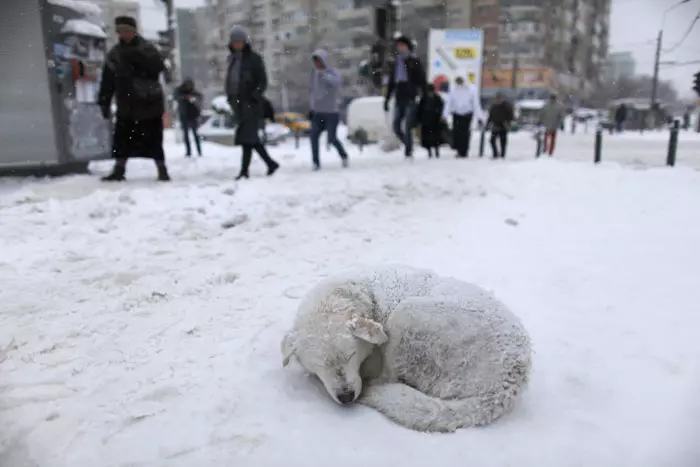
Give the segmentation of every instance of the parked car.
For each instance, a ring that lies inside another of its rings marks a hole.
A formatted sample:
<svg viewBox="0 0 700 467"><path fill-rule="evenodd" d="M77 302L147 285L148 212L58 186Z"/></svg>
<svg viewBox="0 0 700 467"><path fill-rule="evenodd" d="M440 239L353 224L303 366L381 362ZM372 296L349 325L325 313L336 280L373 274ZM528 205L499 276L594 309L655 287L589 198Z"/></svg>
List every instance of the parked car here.
<svg viewBox="0 0 700 467"><path fill-rule="evenodd" d="M311 125L309 120L303 115L299 113L289 112L287 113L281 113L275 115L275 120L276 122L285 126L293 132L299 132L304 135L309 135Z"/></svg>
<svg viewBox="0 0 700 467"><path fill-rule="evenodd" d="M199 128L199 135L203 141L208 141L228 146L234 145L234 134L235 126L232 116L226 113L213 113ZM292 131L283 125L275 123L268 123L265 127L266 144L271 145L276 145L283 141L292 135Z"/></svg>

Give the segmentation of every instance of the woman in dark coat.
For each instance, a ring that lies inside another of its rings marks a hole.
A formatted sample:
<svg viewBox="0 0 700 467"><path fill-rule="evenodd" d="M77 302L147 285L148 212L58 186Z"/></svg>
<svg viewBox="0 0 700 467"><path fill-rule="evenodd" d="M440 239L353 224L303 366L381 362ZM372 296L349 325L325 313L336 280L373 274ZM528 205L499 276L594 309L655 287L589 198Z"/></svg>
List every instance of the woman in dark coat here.
<svg viewBox="0 0 700 467"><path fill-rule="evenodd" d="M267 87L267 76L265 67L262 57L252 50L247 32L243 28L235 27L230 34L228 64L225 89L229 104L233 112L236 125L235 134L235 144L242 146L242 163L240 172L236 179L249 178L249 168L252 158L252 151L255 150L267 164L267 175L271 176L279 168L279 164L270 157L262 141L261 135L262 125L264 118L264 93Z"/></svg>
<svg viewBox="0 0 700 467"><path fill-rule="evenodd" d="M115 165L111 174L101 180L106 181L124 181L127 160L131 158L148 158L154 160L157 167L159 181L170 181L163 149L163 123L162 118L165 108L163 91L159 79L164 67L160 54L156 47L137 34L137 24L134 18L123 16L115 18L116 30L119 36L119 42L107 54L100 85L98 101L105 119L109 119L112 99L116 98L117 109L116 122L113 134L112 154L115 159Z"/></svg>
<svg viewBox="0 0 700 467"><path fill-rule="evenodd" d="M433 158L433 148L435 151L435 157L439 159L439 147L442 142L442 136L444 128L443 112L444 110L444 102L440 95L435 90L434 84L428 84L426 95L421 99L417 113L417 121L420 125L421 145L428 150L428 157Z"/></svg>

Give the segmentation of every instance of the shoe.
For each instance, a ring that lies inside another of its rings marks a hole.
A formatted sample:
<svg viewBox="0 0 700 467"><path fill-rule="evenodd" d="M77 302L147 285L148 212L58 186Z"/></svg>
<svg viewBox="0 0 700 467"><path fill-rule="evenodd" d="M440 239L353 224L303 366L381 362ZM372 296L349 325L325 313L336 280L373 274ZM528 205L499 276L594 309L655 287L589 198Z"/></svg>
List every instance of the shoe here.
<svg viewBox="0 0 700 467"><path fill-rule="evenodd" d="M268 177L273 175L279 168L281 166L278 164L276 164L269 167L268 168L267 175Z"/></svg>
<svg viewBox="0 0 700 467"><path fill-rule="evenodd" d="M114 167L112 172L106 176L101 178L101 181L108 182L122 182L126 180L125 175L125 167Z"/></svg>
<svg viewBox="0 0 700 467"><path fill-rule="evenodd" d="M237 176L236 176L235 180L237 181L243 179L249 179L249 175L244 173L242 173Z"/></svg>
<svg viewBox="0 0 700 467"><path fill-rule="evenodd" d="M184 157L190 158L192 155L190 153L188 153L184 155L186 156Z"/></svg>
<svg viewBox="0 0 700 467"><path fill-rule="evenodd" d="M341 164L343 168L348 168L349 166L349 160L347 158L343 158L345 159L342 159Z"/></svg>
<svg viewBox="0 0 700 467"><path fill-rule="evenodd" d="M314 164L313 168L312 170L316 172L321 170L321 168L319 164Z"/></svg>
<svg viewBox="0 0 700 467"><path fill-rule="evenodd" d="M158 167L158 174L157 181L166 182L172 181L171 180L171 179L168 172L167 167L163 165Z"/></svg>

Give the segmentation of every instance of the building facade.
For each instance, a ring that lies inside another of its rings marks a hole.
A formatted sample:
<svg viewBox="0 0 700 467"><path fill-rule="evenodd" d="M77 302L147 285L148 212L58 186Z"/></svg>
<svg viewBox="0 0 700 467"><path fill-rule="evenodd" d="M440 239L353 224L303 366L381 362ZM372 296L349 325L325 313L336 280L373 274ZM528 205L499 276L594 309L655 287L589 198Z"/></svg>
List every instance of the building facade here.
<svg viewBox="0 0 700 467"><path fill-rule="evenodd" d="M473 0L472 11L472 26L485 30L485 45L484 94L488 96L500 90L509 90L512 86L514 70L518 98L543 98L551 92L557 92L563 99L575 104L590 97L601 80L608 48L611 0Z"/></svg>
<svg viewBox="0 0 700 467"><path fill-rule="evenodd" d="M613 82L622 79L628 79L634 77L636 74L636 61L631 52L614 52L609 54L605 63L605 68L604 75L606 82Z"/></svg>
<svg viewBox="0 0 700 467"><path fill-rule="evenodd" d="M189 78L193 80L198 88L205 91L210 87L210 66L207 54L208 19L206 7L190 9L176 9L177 27L177 43L179 59L179 74L183 80Z"/></svg>

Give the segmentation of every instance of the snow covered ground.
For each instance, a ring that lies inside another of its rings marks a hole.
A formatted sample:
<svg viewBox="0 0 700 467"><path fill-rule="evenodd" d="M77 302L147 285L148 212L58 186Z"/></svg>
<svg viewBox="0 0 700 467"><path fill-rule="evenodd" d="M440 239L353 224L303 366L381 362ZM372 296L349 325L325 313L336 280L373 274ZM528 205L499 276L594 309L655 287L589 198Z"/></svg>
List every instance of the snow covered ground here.
<svg viewBox="0 0 700 467"><path fill-rule="evenodd" d="M310 174L308 149L272 148L284 167L272 180L259 176L239 185L232 181L240 159L238 150L206 145L204 159L184 160L181 147L167 146L174 183L156 185L151 164L133 163L127 184L104 186L93 177L79 176L47 181L0 180L0 467L221 466L450 466L459 464L486 467L689 467L699 465L700 291L700 173L688 167L630 170L629 166L664 164L664 138L620 136L605 160L618 159L624 165L569 162L592 159L592 136L561 137L558 159L533 160L532 142L525 135L514 138L510 161L403 160L401 155L351 150L352 168L341 171L336 155L323 153L325 171ZM515 412L488 428L463 430L451 435L427 435L401 429L366 407L340 408L296 366L282 370L279 342L292 321L300 296L317 281L351 265L398 262L435 270L489 287L521 317L531 334L536 350L532 383ZM689 136L681 144L680 165L693 165L699 142ZM225 230L221 224L246 218L242 224ZM108 163L99 163L96 172L108 171ZM258 160L252 172L264 173Z"/></svg>

